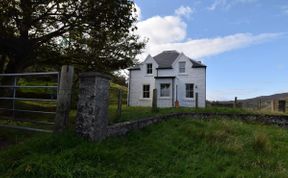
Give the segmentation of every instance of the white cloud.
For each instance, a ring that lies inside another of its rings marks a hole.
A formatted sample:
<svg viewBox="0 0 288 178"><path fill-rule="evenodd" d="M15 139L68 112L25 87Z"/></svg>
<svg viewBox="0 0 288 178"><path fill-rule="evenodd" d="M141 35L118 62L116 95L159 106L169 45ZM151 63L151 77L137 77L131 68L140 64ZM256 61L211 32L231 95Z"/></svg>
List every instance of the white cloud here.
<svg viewBox="0 0 288 178"><path fill-rule="evenodd" d="M240 4L244 4L253 3L259 0L215 0L207 9L212 11L218 8L229 9L234 6Z"/></svg>
<svg viewBox="0 0 288 178"><path fill-rule="evenodd" d="M226 0L215 0L213 4L212 5L208 7L208 11L209 10L213 11L214 10L218 7L220 6L224 6L226 4Z"/></svg>
<svg viewBox="0 0 288 178"><path fill-rule="evenodd" d="M282 9L282 13L285 15L288 15L288 6L282 6L281 9Z"/></svg>
<svg viewBox="0 0 288 178"><path fill-rule="evenodd" d="M198 39L187 40L187 41L180 43L165 43L156 45L150 42L147 47L147 52L154 55L166 49L174 49L183 52L189 56L193 58L201 58L209 56L215 55L236 49L246 47L255 44L259 43L279 37L282 34L274 33L266 33L255 35L248 33L239 33L231 35L225 36L212 38Z"/></svg>
<svg viewBox="0 0 288 178"><path fill-rule="evenodd" d="M180 7L179 8L175 10L175 14L178 16L182 16L189 17L191 13L192 15L193 11L189 6L183 7L185 6L182 6Z"/></svg>
<svg viewBox="0 0 288 178"><path fill-rule="evenodd" d="M173 15L175 16L155 16L141 21L137 23L138 31L137 33L143 38L148 38L149 40L143 54L139 57L143 60L148 54L155 55L165 50L176 50L184 53L190 57L197 59L220 54L222 53L260 43L277 38L284 35L281 33L264 33L255 35L250 33L238 33L229 35L210 38L195 39L191 39L185 35L187 35L187 25L184 21L181 16ZM241 0L244 1L249 1L247 0Z"/></svg>
<svg viewBox="0 0 288 178"><path fill-rule="evenodd" d="M134 3L136 11L137 12L133 12L133 16L136 17L137 17L138 20L141 20L141 10L139 6L135 3Z"/></svg>
<svg viewBox="0 0 288 178"><path fill-rule="evenodd" d="M158 16L155 16L143 21L140 21L137 25L138 29L138 33L143 37L145 37L149 38L149 42L155 44L161 44L165 43L178 42L186 38L186 23L184 23L180 17L176 16L168 16L162 17Z"/></svg>

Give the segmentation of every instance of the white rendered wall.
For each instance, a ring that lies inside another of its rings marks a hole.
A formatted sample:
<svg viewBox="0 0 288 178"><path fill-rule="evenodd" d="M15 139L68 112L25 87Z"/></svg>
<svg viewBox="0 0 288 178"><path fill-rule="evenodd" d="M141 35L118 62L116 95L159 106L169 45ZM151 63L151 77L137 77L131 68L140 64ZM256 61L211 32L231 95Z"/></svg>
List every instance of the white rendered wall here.
<svg viewBox="0 0 288 178"><path fill-rule="evenodd" d="M173 81L174 80L170 78L168 79L156 79L156 82L157 96L158 99L157 102L158 107L172 107L175 100L173 101L172 99L173 95L172 91L173 85L172 87ZM170 96L168 97L161 97L160 94L160 84L162 83L169 83L170 85Z"/></svg>
<svg viewBox="0 0 288 178"><path fill-rule="evenodd" d="M129 103L132 106L152 106L152 98L153 90L155 87L155 81L154 77L156 76L156 69L158 65L150 55L146 59L140 67L141 70L130 70L129 89L130 89L128 97L130 96ZM143 98L143 85L150 85L150 98ZM148 63L152 63L153 70L152 74L147 74L146 65Z"/></svg>
<svg viewBox="0 0 288 178"><path fill-rule="evenodd" d="M177 87L177 96L180 106L187 107L195 107L196 98L196 91L198 94L198 107L206 107L206 68L192 68L192 63L189 58L182 53L175 61L172 65L173 69L162 69L158 70L158 74L156 69L158 65L151 56L148 56L141 66L140 64L141 70L131 70L129 86L130 90L130 102L129 100L131 106L152 106L152 91L156 86L158 93L158 107L172 107L172 102L175 102L176 98L176 85ZM160 98L160 83L170 83L170 87L171 91L169 98ZM186 83L194 83L194 98L186 98ZM165 76L175 76L174 89L174 101L172 101L172 79L157 79L156 82L154 77L158 75L158 77ZM150 84L150 99L143 98L143 84ZM186 70L184 74L179 73L179 67L178 65L180 61L185 61L186 65L185 68ZM146 74L146 63L152 63L153 67L153 74L151 75Z"/></svg>

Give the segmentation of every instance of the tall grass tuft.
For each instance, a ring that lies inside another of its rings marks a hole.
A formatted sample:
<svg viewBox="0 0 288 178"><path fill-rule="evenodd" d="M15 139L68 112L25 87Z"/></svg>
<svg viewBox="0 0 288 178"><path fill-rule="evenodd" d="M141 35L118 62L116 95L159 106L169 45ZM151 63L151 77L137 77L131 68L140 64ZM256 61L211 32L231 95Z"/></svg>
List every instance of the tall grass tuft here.
<svg viewBox="0 0 288 178"><path fill-rule="evenodd" d="M271 150L271 143L269 138L267 134L262 132L256 132L254 135L254 140L253 147L255 151L268 152L272 151Z"/></svg>

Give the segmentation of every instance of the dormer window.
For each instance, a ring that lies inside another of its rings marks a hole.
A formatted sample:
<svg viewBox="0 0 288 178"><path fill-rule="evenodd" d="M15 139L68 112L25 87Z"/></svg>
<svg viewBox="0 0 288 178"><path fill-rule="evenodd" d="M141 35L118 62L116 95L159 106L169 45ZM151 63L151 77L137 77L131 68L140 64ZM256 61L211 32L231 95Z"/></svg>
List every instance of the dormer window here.
<svg viewBox="0 0 288 178"><path fill-rule="evenodd" d="M184 60L183 62L179 62L179 73L185 73L185 67L186 63Z"/></svg>
<svg viewBox="0 0 288 178"><path fill-rule="evenodd" d="M153 72L152 67L152 63L148 63L147 66L147 74L152 74L152 70Z"/></svg>

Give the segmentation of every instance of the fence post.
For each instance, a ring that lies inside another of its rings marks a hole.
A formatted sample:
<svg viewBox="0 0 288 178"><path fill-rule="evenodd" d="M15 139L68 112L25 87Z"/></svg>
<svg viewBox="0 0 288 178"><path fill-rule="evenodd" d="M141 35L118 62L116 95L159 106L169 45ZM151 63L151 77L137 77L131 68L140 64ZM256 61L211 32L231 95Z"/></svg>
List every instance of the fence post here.
<svg viewBox="0 0 288 178"><path fill-rule="evenodd" d="M237 108L237 97L235 97L233 107L236 108Z"/></svg>
<svg viewBox="0 0 288 178"><path fill-rule="evenodd" d="M107 117L108 113L109 95L110 80L111 78L110 76L95 72L84 73L80 74L79 87L79 96L77 108L76 129L76 133L81 136L88 138L93 141L97 141L101 140L105 138L107 134L108 121Z"/></svg>
<svg viewBox="0 0 288 178"><path fill-rule="evenodd" d="M262 108L262 100L260 98L259 103L259 109L261 112Z"/></svg>
<svg viewBox="0 0 288 178"><path fill-rule="evenodd" d="M117 108L117 117L121 117L122 109L122 92L119 88L118 93L118 100L117 105L118 103Z"/></svg>
<svg viewBox="0 0 288 178"><path fill-rule="evenodd" d="M157 89L153 89L152 104L152 112L158 112L157 101Z"/></svg>
<svg viewBox="0 0 288 178"><path fill-rule="evenodd" d="M16 119L16 115L15 108L16 110L15 106L16 107L15 103L17 103L15 101L16 97L16 93L17 87L16 89L17 83L17 78L18 77L14 76L13 81L13 99L12 104L13 110L12 108L13 119Z"/></svg>
<svg viewBox="0 0 288 178"><path fill-rule="evenodd" d="M62 65L60 80L57 97L57 105L55 121L55 127L54 131L57 132L62 132L67 126L69 118L70 107L71 103L71 96L73 81L74 67L70 65L64 65L63 67Z"/></svg>
<svg viewBox="0 0 288 178"><path fill-rule="evenodd" d="M273 113L276 109L276 100L272 100L271 103L271 109Z"/></svg>
<svg viewBox="0 0 288 178"><path fill-rule="evenodd" d="M199 107L198 104L199 99L198 98L198 92L196 92L195 95L196 99L195 100L196 104L195 102L196 105L195 106L197 109Z"/></svg>

